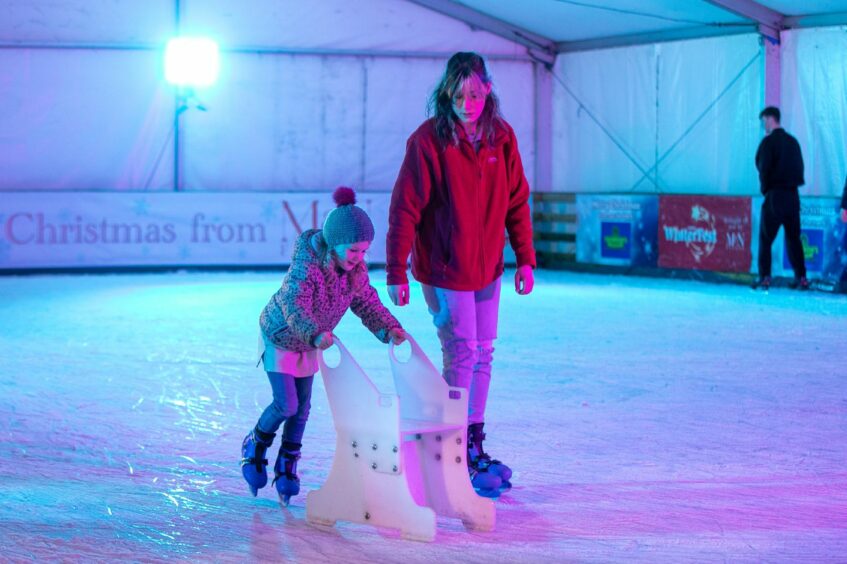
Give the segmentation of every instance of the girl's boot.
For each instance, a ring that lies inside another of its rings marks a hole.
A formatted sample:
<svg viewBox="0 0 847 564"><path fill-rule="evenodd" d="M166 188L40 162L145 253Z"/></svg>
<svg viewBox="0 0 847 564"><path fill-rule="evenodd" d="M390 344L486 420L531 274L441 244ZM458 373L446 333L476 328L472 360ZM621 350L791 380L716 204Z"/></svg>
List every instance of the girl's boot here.
<svg viewBox="0 0 847 564"><path fill-rule="evenodd" d="M271 445L275 436L275 433L266 433L260 430L257 425L245 438L242 444L242 453L241 466L243 477L247 481L249 489L253 496L257 495L258 490L265 486L268 480L266 468L268 464L266 456L266 451Z"/></svg>
<svg viewBox="0 0 847 564"><path fill-rule="evenodd" d="M282 504L288 507L291 497L299 494L300 488L300 482L297 473L297 463L301 455L300 451L302 444L288 441L284 441L280 448L275 464L274 470L275 476L273 483L276 488Z"/></svg>

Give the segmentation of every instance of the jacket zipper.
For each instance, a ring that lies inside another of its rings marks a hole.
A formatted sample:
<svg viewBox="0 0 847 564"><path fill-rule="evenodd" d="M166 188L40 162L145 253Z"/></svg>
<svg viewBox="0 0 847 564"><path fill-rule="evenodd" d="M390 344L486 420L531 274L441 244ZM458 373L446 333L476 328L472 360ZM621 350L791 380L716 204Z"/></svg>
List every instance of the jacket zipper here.
<svg viewBox="0 0 847 564"><path fill-rule="evenodd" d="M485 262L485 245L481 243L484 239L484 231L482 227L482 213L479 212L482 210L480 199L482 188L482 179L483 175L482 158L485 151L485 146L481 147L479 153L475 155L478 172L476 196L477 202L477 211L478 231L479 235L478 240L480 242L479 247L483 273L487 272Z"/></svg>

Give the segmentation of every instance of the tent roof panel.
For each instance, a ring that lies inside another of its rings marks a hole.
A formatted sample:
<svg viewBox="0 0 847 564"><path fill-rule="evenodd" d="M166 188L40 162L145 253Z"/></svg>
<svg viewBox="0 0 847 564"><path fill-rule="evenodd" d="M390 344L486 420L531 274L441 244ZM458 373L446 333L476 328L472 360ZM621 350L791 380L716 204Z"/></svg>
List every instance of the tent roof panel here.
<svg viewBox="0 0 847 564"><path fill-rule="evenodd" d="M525 0L519 3L508 0L461 0L462 3L478 11L522 27L557 42L582 40L715 25L724 26L751 23L743 18L704 1L645 0Z"/></svg>
<svg viewBox="0 0 847 564"><path fill-rule="evenodd" d="M506 37L528 34L555 42L557 51L569 51L720 35L726 35L758 31L774 36L775 30L783 28L842 25L847 23L847 0L687 0L683 2L676 0L523 0L519 3L512 0L410 0L451 15L478 27Z"/></svg>
<svg viewBox="0 0 847 564"><path fill-rule="evenodd" d="M758 3L783 14L789 16L795 16L815 14L827 14L843 12L847 12L847 0L758 0Z"/></svg>

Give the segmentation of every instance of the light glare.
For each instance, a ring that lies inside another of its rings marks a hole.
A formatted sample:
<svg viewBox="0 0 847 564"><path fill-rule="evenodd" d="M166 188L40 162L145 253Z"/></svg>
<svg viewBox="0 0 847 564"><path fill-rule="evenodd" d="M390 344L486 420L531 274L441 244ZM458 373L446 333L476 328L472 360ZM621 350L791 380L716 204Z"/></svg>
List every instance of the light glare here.
<svg viewBox="0 0 847 564"><path fill-rule="evenodd" d="M210 39L181 37L170 40L167 45L165 55L165 77L168 82L179 86L200 87L210 86L217 80L219 69L219 56L217 43Z"/></svg>

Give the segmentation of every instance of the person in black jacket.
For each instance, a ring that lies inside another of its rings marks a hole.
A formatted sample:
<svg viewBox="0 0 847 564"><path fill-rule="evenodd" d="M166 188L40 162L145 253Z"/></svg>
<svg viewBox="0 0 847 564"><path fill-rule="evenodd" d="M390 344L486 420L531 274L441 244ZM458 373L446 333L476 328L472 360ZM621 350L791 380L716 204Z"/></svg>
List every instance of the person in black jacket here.
<svg viewBox="0 0 847 564"><path fill-rule="evenodd" d="M753 284L754 288L768 289L771 283L772 244L781 226L783 227L789 259L795 274L791 287L805 290L809 288L806 272L803 245L801 240L799 186L804 184L804 167L800 146L796 139L785 131L780 124L780 110L770 105L759 114L766 133L757 150L755 161L759 173L761 193L765 196L761 211L759 239L758 280Z"/></svg>

